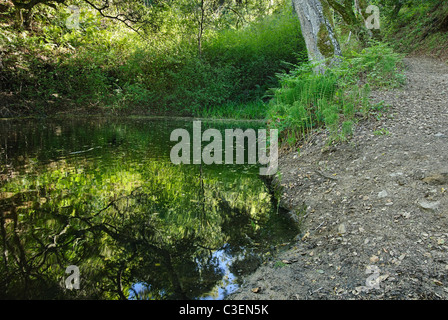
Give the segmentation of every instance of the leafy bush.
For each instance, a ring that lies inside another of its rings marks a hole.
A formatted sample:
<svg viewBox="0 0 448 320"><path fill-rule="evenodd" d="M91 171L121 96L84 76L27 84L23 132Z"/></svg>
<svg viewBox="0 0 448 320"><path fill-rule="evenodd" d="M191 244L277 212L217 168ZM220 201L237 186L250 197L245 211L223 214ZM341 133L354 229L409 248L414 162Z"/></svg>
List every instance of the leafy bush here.
<svg viewBox="0 0 448 320"><path fill-rule="evenodd" d="M277 85L276 73L291 70L292 64L300 63L306 60L306 53L305 44L301 34L299 21L293 12L288 8L279 13L251 24L241 30L228 29L215 34L204 46L204 56L213 64L224 64L233 66L236 72L234 81L238 83L236 100L243 102L252 100L261 97L269 87Z"/></svg>
<svg viewBox="0 0 448 320"><path fill-rule="evenodd" d="M81 10L81 29L69 30L65 24L69 11L50 9L49 18L39 21L41 28L33 31L24 31L24 37L15 31L0 35L0 46L12 48L3 60L6 68L2 70L0 76L7 80L8 87L3 89L19 93L22 98L40 102L45 109L49 105L48 101L64 103L68 101L85 108L93 105L118 110L197 115L202 114L239 114L260 117L259 108L251 106L253 100L258 107L267 88L277 84L276 73L289 70L303 59L297 54L305 50L297 19L290 9L267 16L246 24L238 30L229 28L218 29L208 28L204 34L202 54L197 52L197 47L188 31L177 30L178 25L166 26L166 31L152 34L144 39L124 28L100 17L88 10ZM247 111L241 110L244 103L249 105ZM228 107L229 113L222 110Z"/></svg>
<svg viewBox="0 0 448 320"><path fill-rule="evenodd" d="M169 70L168 73L175 85L166 102L169 105L173 106L177 109L184 109L192 113L196 110L210 107L214 105L220 105L231 98L234 93L236 80L234 67L230 65L212 65L206 61L201 59L192 57L183 63L179 71L173 71Z"/></svg>

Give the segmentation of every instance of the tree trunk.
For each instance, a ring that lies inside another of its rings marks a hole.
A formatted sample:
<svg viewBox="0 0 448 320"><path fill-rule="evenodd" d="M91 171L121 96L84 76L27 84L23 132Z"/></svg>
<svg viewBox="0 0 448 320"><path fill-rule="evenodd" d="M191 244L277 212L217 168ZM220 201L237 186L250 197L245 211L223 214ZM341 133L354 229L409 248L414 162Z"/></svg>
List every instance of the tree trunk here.
<svg viewBox="0 0 448 320"><path fill-rule="evenodd" d="M331 20L329 10L325 10L320 0L292 0L293 6L298 16L301 25L301 29L306 45L308 53L308 57L311 62L321 62L327 59L327 66L323 64L317 67L317 72L324 72L326 68L329 65L336 63L342 55L341 50L331 23L330 22Z"/></svg>
<svg viewBox="0 0 448 320"><path fill-rule="evenodd" d="M202 55L202 39L204 30L205 10L205 5L204 0L201 0L200 5L200 13L198 19L198 32L197 36L198 52L199 57L203 56Z"/></svg>

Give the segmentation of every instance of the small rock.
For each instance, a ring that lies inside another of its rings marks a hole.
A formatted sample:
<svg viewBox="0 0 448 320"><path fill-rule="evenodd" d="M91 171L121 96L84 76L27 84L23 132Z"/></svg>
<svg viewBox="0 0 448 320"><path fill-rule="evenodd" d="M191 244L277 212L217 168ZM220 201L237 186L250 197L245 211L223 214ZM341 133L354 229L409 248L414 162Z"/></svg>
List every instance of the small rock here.
<svg viewBox="0 0 448 320"><path fill-rule="evenodd" d="M374 263L379 261L379 257L375 255L374 254L371 258L370 256L370 262Z"/></svg>
<svg viewBox="0 0 448 320"><path fill-rule="evenodd" d="M437 210L440 204L440 202L431 202L424 200L420 201L419 200L418 205L419 207L424 210L433 211Z"/></svg>
<svg viewBox="0 0 448 320"><path fill-rule="evenodd" d="M392 173L391 172L390 177L392 177L402 176L404 174L401 172L395 172L397 173Z"/></svg>
<svg viewBox="0 0 448 320"><path fill-rule="evenodd" d="M338 230L338 234L342 235L346 233L345 223L344 225L343 223L339 225Z"/></svg>
<svg viewBox="0 0 448 320"><path fill-rule="evenodd" d="M386 190L384 190L378 193L378 198L384 198L388 196L388 194Z"/></svg>
<svg viewBox="0 0 448 320"><path fill-rule="evenodd" d="M387 280L389 276L390 275L387 274L379 276L378 281L381 282L386 280L386 278Z"/></svg>

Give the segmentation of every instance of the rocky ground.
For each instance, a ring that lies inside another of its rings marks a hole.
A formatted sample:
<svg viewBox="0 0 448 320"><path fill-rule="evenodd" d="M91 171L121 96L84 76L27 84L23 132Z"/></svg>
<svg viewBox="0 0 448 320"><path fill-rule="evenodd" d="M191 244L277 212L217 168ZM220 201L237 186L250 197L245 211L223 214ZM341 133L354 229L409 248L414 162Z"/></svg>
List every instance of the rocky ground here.
<svg viewBox="0 0 448 320"><path fill-rule="evenodd" d="M280 299L285 300L302 299L448 299L448 68L446 64L427 58L406 58L408 85L400 90L372 92L372 100L390 106L379 120L362 121L356 128L352 140L325 149L326 132L318 133L298 152L289 152L280 156L279 166L283 191L281 204L300 215L302 231L290 248L263 265L247 278L244 283L229 299Z"/></svg>

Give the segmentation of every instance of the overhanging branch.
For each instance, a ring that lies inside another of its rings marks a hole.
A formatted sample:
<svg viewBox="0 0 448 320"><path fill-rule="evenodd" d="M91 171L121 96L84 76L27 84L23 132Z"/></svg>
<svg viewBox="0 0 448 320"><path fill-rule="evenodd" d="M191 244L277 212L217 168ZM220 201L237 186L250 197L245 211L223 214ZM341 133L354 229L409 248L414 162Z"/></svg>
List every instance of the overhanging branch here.
<svg viewBox="0 0 448 320"><path fill-rule="evenodd" d="M123 23L129 28L138 34L143 37L143 35L135 28L130 24L132 23L136 23L141 22L138 18L134 19L125 14L118 13L118 14L114 16L106 13L103 11L110 7L109 4L109 0L105 0L103 6L99 7L92 2L88 0L84 0L85 2L95 9L95 10L99 12L102 17L110 19L119 21Z"/></svg>

